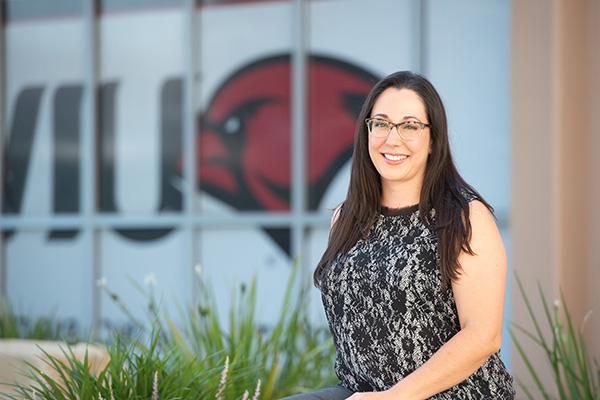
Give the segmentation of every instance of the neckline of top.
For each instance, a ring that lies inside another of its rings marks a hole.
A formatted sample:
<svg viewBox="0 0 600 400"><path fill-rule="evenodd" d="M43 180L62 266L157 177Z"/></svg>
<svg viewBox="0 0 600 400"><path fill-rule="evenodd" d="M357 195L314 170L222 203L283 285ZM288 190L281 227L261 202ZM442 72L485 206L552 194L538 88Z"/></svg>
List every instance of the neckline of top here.
<svg viewBox="0 0 600 400"><path fill-rule="evenodd" d="M384 216L393 216L406 215L410 214L419 209L419 203L415 204L399 208L392 208L384 206L381 206L381 209L380 214Z"/></svg>

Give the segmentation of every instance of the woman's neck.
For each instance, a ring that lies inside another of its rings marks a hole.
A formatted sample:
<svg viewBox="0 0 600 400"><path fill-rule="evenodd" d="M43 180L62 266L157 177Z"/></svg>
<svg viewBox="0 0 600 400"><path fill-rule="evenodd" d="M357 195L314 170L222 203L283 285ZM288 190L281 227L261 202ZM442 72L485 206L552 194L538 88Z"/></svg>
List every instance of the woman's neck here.
<svg viewBox="0 0 600 400"><path fill-rule="evenodd" d="M420 199L420 194L422 183L416 184L409 182L396 182L382 181L382 188L381 205L390 208L400 208L413 205L419 203Z"/></svg>

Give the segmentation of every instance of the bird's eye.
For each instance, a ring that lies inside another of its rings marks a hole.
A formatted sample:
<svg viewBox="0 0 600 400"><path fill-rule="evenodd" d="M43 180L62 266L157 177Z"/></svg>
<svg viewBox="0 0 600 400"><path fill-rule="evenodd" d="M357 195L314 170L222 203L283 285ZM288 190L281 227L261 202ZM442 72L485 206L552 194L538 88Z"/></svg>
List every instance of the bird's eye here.
<svg viewBox="0 0 600 400"><path fill-rule="evenodd" d="M240 128L241 124L239 117L235 116L230 116L232 117L228 118L224 124L224 131L228 134L233 134L238 133Z"/></svg>
<svg viewBox="0 0 600 400"><path fill-rule="evenodd" d="M219 125L218 131L222 134L224 139L227 138L233 140L242 140L245 132L247 122L258 112L260 108L276 100L269 98L255 98L240 104L229 112Z"/></svg>

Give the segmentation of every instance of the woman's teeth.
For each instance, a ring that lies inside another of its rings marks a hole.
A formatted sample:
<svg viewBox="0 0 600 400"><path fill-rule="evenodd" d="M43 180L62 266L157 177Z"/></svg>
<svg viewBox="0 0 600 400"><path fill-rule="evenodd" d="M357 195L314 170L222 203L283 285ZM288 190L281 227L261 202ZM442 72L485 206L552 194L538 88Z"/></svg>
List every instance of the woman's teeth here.
<svg viewBox="0 0 600 400"><path fill-rule="evenodd" d="M404 159L408 157L407 155L394 155L383 153L384 157L390 160L394 161L398 161Z"/></svg>

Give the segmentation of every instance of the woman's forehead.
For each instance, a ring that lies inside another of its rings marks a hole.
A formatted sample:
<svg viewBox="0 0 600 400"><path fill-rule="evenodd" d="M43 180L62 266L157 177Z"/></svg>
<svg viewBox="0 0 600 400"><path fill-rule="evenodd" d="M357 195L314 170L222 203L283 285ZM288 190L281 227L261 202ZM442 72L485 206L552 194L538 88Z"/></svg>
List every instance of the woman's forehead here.
<svg viewBox="0 0 600 400"><path fill-rule="evenodd" d="M410 118L416 118L424 121L427 117L425 106L420 96L415 91L408 89L399 89L391 87L382 92L376 99L371 112L371 116L378 115L394 121L398 121Z"/></svg>

